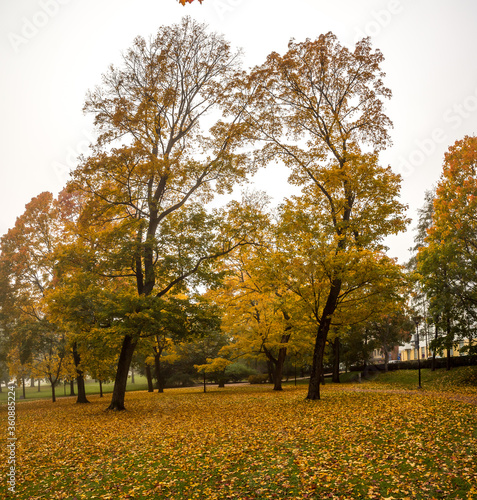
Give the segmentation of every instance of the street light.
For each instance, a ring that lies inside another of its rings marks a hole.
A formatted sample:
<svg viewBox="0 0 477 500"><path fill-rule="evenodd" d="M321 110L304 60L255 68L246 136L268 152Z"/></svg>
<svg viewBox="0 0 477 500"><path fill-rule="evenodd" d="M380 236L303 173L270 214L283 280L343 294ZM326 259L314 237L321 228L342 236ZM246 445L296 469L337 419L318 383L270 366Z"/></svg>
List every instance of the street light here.
<svg viewBox="0 0 477 500"><path fill-rule="evenodd" d="M419 334L418 326L422 318L419 316L415 316L414 315L413 320L416 326L416 345L418 361L418 372L419 382L418 389L422 389L421 382L421 374L420 355Z"/></svg>

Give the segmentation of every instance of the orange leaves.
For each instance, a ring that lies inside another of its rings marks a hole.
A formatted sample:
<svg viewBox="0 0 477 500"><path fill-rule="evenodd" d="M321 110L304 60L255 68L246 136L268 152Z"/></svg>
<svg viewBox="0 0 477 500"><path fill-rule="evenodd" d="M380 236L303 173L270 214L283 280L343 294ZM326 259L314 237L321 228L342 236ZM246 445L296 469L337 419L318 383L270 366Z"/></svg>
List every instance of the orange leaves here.
<svg viewBox="0 0 477 500"><path fill-rule="evenodd" d="M201 394L199 389L168 390L163 394L129 393L127 399L128 412L106 414L98 397L92 397L90 405L79 407L67 399L59 401L56 408L43 401L19 404L19 434L22 440L22 470L17 488L19 498L96 498L109 499L188 498L201 500L244 499L383 498L422 500L433 498L472 498L477 469L474 453L477 444L474 430L477 424L475 408L467 404L436 400L427 395L346 392L346 385L337 389L326 384L322 402L317 404L303 401L304 390L287 387L282 393L273 393L267 388L250 387L232 388Z"/></svg>
<svg viewBox="0 0 477 500"><path fill-rule="evenodd" d="M179 4L180 2L184 7L186 4L187 3L191 4L191 3L195 0L179 0ZM200 4L201 3L202 5L203 0L198 0Z"/></svg>

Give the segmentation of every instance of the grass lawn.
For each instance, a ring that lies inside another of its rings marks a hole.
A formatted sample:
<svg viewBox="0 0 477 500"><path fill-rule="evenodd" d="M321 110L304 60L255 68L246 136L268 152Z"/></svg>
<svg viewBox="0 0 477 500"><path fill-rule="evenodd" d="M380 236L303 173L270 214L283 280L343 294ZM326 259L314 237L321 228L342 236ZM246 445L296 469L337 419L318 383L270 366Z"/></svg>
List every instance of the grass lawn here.
<svg viewBox="0 0 477 500"><path fill-rule="evenodd" d="M468 393L473 394L477 393L477 366L469 366L467 367L458 367L447 371L441 368L433 372L429 369L421 369L421 385L424 390L445 392L457 390L461 393ZM418 385L418 370L397 370L385 373L371 374L370 379L363 382L363 387L381 389L416 389Z"/></svg>
<svg viewBox="0 0 477 500"><path fill-rule="evenodd" d="M126 397L127 412L104 412L110 397L90 396L91 405L76 405L72 399L62 398L54 404L46 400L17 402L17 486L14 498L21 499L205 499L397 499L477 499L477 413L475 405L450 400L425 390L395 393L352 391L355 387L375 389L379 381L360 384L324 385L321 401L305 401L306 386L287 385L282 393L273 392L270 385L212 388L204 395L200 388L167 390L164 394L130 391ZM3 468L0 498L7 486ZM0 410L2 422L6 422L6 404ZM2 451L6 449L3 432Z"/></svg>
<svg viewBox="0 0 477 500"><path fill-rule="evenodd" d="M41 380L40 389L38 392L37 381L34 387L30 387L30 383L26 384L25 389L26 400L49 399L51 400L52 396L51 385ZM134 380L134 385L131 381L131 376L128 380L127 390L131 391L146 390L147 388L147 381L145 376L135 375ZM85 381L85 388L87 395L99 394L100 392L99 383L91 379ZM66 397L70 397L70 385L59 384L55 389L56 398L60 399ZM103 394L109 394L113 392L114 381L109 383L103 383ZM7 388L2 385L2 391L0 394L0 403L5 403L7 400ZM17 398L19 398L22 394L22 388L20 385L16 390ZM77 388L75 383L75 392L77 395Z"/></svg>

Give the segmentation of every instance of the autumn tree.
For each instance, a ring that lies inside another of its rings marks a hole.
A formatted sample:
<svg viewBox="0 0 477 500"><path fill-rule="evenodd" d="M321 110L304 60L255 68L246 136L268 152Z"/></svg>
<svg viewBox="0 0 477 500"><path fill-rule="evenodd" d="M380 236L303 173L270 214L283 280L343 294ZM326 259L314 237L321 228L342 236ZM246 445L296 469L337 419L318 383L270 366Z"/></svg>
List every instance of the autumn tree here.
<svg viewBox="0 0 477 500"><path fill-rule="evenodd" d="M477 229L474 215L477 202L477 138L467 136L450 147L444 158L443 172L437 186L432 208L432 221L417 256L417 268L423 288L429 297L431 314L437 326L443 331L444 335L435 339L431 344L433 350L447 349L448 369L450 360L450 350L458 339L467 339L471 342L469 348L471 352L476 348L472 344L475 333L474 323L477 318L477 236Z"/></svg>
<svg viewBox="0 0 477 500"><path fill-rule="evenodd" d="M222 328L233 341L218 354L232 360L240 358L255 358L266 359L269 370L270 378L274 385L274 390L282 390L282 374L288 350L299 352L305 343L309 349L309 336L306 328L299 328L303 323L294 316L296 298L291 295L286 282L276 268L281 264L275 233L277 228L275 223L270 220L268 227L261 235L261 242L259 246L246 248L226 261L228 272L222 287L216 290L213 294L223 311Z"/></svg>
<svg viewBox="0 0 477 500"><path fill-rule="evenodd" d="M49 379L52 389L52 397L55 402L55 386L64 374L65 359L68 355L65 333L48 316L46 306L46 294L53 285L55 272L55 264L54 251L62 236L62 227L58 206L51 193L44 192L31 200L25 207L25 211L16 221L15 225L1 239L1 253L0 265L5 287L2 296L2 313L9 331L11 341L10 346L12 350L11 367L15 365L14 360L23 367L28 363L32 371L30 376ZM22 372L24 377L24 368L17 368Z"/></svg>
<svg viewBox="0 0 477 500"><path fill-rule="evenodd" d="M242 109L226 119L221 118L221 110L228 106L233 90L232 81L239 63L238 56L220 36L207 31L206 27L186 17L179 25L161 27L156 35L147 41L139 37L125 54L120 68L113 67L104 75L102 85L88 94L84 110L93 114L100 134L94 151L74 172L69 186L84 193L90 200L79 219L78 231L94 251L91 255L94 273L114 279L127 279L133 282L138 299L131 312L135 316L154 304L147 298L160 299L186 282L198 282L210 276L212 260L250 241L254 225L252 211L235 204L227 211L207 212L204 207L215 195L228 192L251 171L246 155L237 149L242 143ZM124 334L110 409L123 410L128 369L142 329L141 322ZM239 211L247 220L240 220Z"/></svg>
<svg viewBox="0 0 477 500"><path fill-rule="evenodd" d="M405 228L404 207L399 201L400 177L387 168L379 165L378 154L389 142L388 130L391 124L383 109L383 100L390 97L391 93L382 82L383 73L380 68L383 57L379 50L372 51L369 38L356 43L354 51L341 46L333 34L329 33L314 41L308 40L302 43L291 41L285 54L271 53L263 65L254 69L241 90L242 106L252 98L254 102L253 111L247 114L253 137L265 143L257 155L257 161L265 164L272 160L282 160L291 170L290 182L302 186L309 208L309 214L320 240L320 253L315 252L314 261L326 261L326 273L322 273L323 285L320 294L320 301L315 310L316 330L312 372L307 399L318 399L324 350L333 315L340 299L347 291L343 288L351 261L353 269L359 269L372 253L383 250L382 241L385 235L398 233Z"/></svg>

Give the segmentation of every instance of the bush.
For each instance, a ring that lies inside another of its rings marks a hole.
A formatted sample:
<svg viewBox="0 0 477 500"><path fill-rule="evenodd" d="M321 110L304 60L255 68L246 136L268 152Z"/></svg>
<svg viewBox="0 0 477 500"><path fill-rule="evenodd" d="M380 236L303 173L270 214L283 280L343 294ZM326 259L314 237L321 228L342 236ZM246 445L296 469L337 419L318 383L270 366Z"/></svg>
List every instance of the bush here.
<svg viewBox="0 0 477 500"><path fill-rule="evenodd" d="M250 375L248 378L248 380L250 384L257 384L266 383L268 380L268 374L253 374L255 375Z"/></svg>
<svg viewBox="0 0 477 500"><path fill-rule="evenodd" d="M224 377L226 382L237 382L249 379L249 377L257 374L256 370L252 369L241 363L237 362L231 364L226 367Z"/></svg>
<svg viewBox="0 0 477 500"><path fill-rule="evenodd" d="M177 373L168 378L166 382L165 386L170 388L177 387L191 387L195 385L195 383L192 378L188 374L182 373Z"/></svg>

